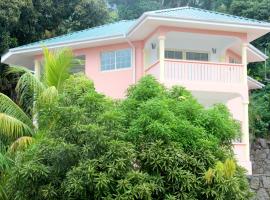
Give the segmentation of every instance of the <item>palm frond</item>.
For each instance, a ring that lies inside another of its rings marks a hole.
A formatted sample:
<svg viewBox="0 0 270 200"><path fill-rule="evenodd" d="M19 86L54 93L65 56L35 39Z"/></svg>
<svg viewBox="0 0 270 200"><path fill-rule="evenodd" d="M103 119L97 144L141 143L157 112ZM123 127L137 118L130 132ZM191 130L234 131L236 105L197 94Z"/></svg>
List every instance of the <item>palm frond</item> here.
<svg viewBox="0 0 270 200"><path fill-rule="evenodd" d="M8 198L5 191L2 186L1 184L0 186L0 199L3 200L8 200Z"/></svg>
<svg viewBox="0 0 270 200"><path fill-rule="evenodd" d="M10 168L11 164L12 166L13 161L6 152L0 152L0 175L1 173L1 172L5 171Z"/></svg>
<svg viewBox="0 0 270 200"><path fill-rule="evenodd" d="M39 96L45 89L45 88L44 84L35 77L35 75L29 72L27 72L21 76L18 82L16 87L16 91L18 95L19 104L28 112L32 111L34 102L36 101Z"/></svg>
<svg viewBox="0 0 270 200"><path fill-rule="evenodd" d="M6 135L8 137L12 138L16 138L27 135L32 135L33 133L33 129L32 129L24 123L21 121L15 118L4 113L0 113L0 134Z"/></svg>
<svg viewBox="0 0 270 200"><path fill-rule="evenodd" d="M27 126L32 127L33 127L33 124L31 119L26 115L22 109L7 96L4 94L0 93L0 113L6 113L8 115L18 119L19 120L26 124Z"/></svg>
<svg viewBox="0 0 270 200"><path fill-rule="evenodd" d="M72 50L70 49L65 48L60 50L56 52L52 52L47 49L49 48L44 47L43 50L44 54L45 70L44 76L44 80L48 87L49 86L54 86L59 90L63 83L70 75L69 71L76 61L76 59L74 59L74 56Z"/></svg>
<svg viewBox="0 0 270 200"><path fill-rule="evenodd" d="M26 67L13 65L13 66L8 67L6 71L5 69L5 75L16 74L23 74L28 72L31 73L31 72L32 71L27 68Z"/></svg>
<svg viewBox="0 0 270 200"><path fill-rule="evenodd" d="M23 150L29 146L29 145L33 143L34 139L32 137L26 136L24 136L19 138L14 142L12 143L8 150L11 153L13 153L19 150Z"/></svg>
<svg viewBox="0 0 270 200"><path fill-rule="evenodd" d="M58 95L58 90L54 87L56 86L52 86L48 88L43 91L40 96L38 100L38 103L44 103L49 104L53 102L57 99Z"/></svg>

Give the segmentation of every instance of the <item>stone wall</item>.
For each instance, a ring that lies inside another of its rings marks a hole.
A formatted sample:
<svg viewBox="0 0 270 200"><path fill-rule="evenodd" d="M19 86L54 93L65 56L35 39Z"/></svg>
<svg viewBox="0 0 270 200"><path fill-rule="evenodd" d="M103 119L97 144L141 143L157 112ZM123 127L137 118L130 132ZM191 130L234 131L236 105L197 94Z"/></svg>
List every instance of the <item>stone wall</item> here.
<svg viewBox="0 0 270 200"><path fill-rule="evenodd" d="M254 200L270 200L270 140L267 140L259 138L251 145L251 151L252 171L253 175L249 177L250 187L255 194Z"/></svg>

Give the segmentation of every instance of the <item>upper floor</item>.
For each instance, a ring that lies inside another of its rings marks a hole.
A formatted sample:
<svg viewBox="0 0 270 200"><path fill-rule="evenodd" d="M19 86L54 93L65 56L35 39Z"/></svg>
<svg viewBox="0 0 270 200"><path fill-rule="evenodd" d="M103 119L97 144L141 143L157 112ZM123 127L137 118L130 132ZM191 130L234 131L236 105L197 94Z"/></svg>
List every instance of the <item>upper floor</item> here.
<svg viewBox="0 0 270 200"><path fill-rule="evenodd" d="M151 74L167 86L180 84L195 92L214 92L227 93L231 95L240 94L243 98L247 98L248 89L260 88L261 84L247 77L247 63L264 61L268 57L249 43L262 36L270 31L270 23L195 8L185 7L172 9L153 11L144 13L138 20L122 21L80 31L11 49L0 60L5 63L33 67L35 63L42 63L42 46L46 45L50 49L54 49L66 47L72 48L75 54L85 59L85 65L82 69L95 83L97 90L115 98L122 98L128 86L134 83L145 74Z"/></svg>

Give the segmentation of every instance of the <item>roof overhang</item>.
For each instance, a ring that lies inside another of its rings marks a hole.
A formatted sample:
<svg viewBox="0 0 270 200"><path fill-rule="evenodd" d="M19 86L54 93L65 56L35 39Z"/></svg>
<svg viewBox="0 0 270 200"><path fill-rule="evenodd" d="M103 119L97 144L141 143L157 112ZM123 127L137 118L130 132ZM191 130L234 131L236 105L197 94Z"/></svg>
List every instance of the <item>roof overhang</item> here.
<svg viewBox="0 0 270 200"><path fill-rule="evenodd" d="M248 46L248 53L252 54L250 56L251 62L259 62L264 61L269 58L268 57L267 55L266 55L258 49L252 45L250 43Z"/></svg>
<svg viewBox="0 0 270 200"><path fill-rule="evenodd" d="M33 57L38 56L36 55L41 55L43 50L44 44L41 44L33 47L17 48L11 49L5 54L1 57L1 62L4 63L12 65L21 65L26 67L30 67L34 65ZM53 50L55 49L59 49L64 47L68 47L74 49L74 50L98 46L117 44L125 41L126 36L122 34L116 36L99 38L83 40L79 40L67 42L55 43L54 44L46 45L46 47Z"/></svg>
<svg viewBox="0 0 270 200"><path fill-rule="evenodd" d="M143 38L149 34L160 26L166 26L181 27L201 29L214 30L233 32L243 33L247 33L248 43L264 35L270 31L270 25L253 25L245 23L229 22L231 23L219 21L201 20L196 20L189 18L182 18L170 16L160 16L156 14L151 14L151 12L146 12L140 17L130 29L127 34L132 40L138 40ZM142 27L147 27L147 30L146 30Z"/></svg>
<svg viewBox="0 0 270 200"><path fill-rule="evenodd" d="M254 79L248 76L248 86L249 90L251 90L260 89L264 87L265 85Z"/></svg>

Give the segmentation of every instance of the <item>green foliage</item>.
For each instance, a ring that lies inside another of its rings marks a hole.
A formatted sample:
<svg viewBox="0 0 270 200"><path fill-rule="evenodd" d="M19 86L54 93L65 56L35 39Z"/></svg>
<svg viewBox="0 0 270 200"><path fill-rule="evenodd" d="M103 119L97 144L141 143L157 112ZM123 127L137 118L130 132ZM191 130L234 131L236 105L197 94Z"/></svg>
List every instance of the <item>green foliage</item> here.
<svg viewBox="0 0 270 200"><path fill-rule="evenodd" d="M110 20L109 17L109 11L104 0L71 0L73 1L65 0L61 1L55 0L10 0L12 1L5 0L1 0L0 3L0 55L9 48L48 38L62 34L95 26L100 25Z"/></svg>
<svg viewBox="0 0 270 200"><path fill-rule="evenodd" d="M261 90L252 93L250 100L249 119L250 117L250 133L255 136L258 137L269 137L270 123L269 125L270 119L270 111L269 113L270 107L270 103L269 105L270 99L269 93L270 91L270 87L268 84L266 87Z"/></svg>
<svg viewBox="0 0 270 200"><path fill-rule="evenodd" d="M184 199L197 200L228 199L249 199L250 194L244 172L235 164L229 142L234 139L239 131L237 124L231 118L225 107L218 105L208 110L204 109L184 88L178 87L167 89L150 76L142 78L139 83L129 88L127 98L121 101L115 102L99 94L95 90L92 82L80 75L75 75L65 81L57 99L51 104L43 104L40 111L40 130L43 136L30 146L26 151L17 153L14 166L8 171L7 180L1 185L6 192L7 197L11 199L102 199Z"/></svg>

